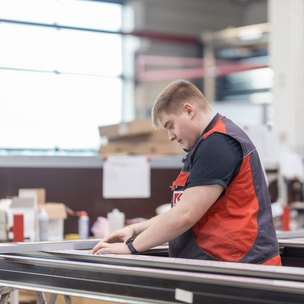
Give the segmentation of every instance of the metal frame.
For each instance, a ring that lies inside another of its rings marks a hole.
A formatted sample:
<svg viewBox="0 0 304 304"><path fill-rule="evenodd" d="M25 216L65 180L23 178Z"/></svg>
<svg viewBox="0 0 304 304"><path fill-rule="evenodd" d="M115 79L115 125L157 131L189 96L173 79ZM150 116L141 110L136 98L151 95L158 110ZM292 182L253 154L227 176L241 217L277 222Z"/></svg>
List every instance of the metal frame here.
<svg viewBox="0 0 304 304"><path fill-rule="evenodd" d="M18 249L18 253L0 255L0 285L11 288L35 290L41 298L41 303L46 303L41 292L49 292L53 294L50 303L54 303L57 294L64 294L67 304L70 296L83 297L102 300L133 304L140 303L217 303L237 304L250 303L280 304L287 303L303 303L304 295L304 269L296 267L281 267L194 260L178 259L145 255L105 255L97 256L88 254L87 250L92 248L92 240L73 242L67 241L59 242L60 247L66 247L53 251L49 249L55 247L55 243L47 242L43 244L36 243L28 244L24 243L11 245L11 249ZM186 297L181 299L178 296L180 292L191 296L192 300ZM28 252L23 254L21 248L26 248ZM43 246L45 251L37 251L42 248ZM8 251L7 245L4 250Z"/></svg>

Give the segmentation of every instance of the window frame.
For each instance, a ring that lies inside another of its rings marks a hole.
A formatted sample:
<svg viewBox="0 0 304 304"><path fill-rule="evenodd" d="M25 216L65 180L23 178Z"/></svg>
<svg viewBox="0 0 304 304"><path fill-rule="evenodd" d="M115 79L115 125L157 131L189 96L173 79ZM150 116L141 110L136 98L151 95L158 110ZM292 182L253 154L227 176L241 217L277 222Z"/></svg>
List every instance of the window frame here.
<svg viewBox="0 0 304 304"><path fill-rule="evenodd" d="M19 147L21 148L0 148L0 155L18 155L22 154L33 155L75 155L96 155L98 148L96 149L64 149L54 147L54 149L42 149L38 148L32 149L25 148ZM118 35L122 37L124 35L121 30L117 31L101 29L97 28L90 28L57 24L58 23L50 24L46 23L34 22L19 20L0 19L0 23L16 24L32 26L49 28L53 28L57 30L72 30L84 32L88 32L105 34ZM121 104L121 111L123 111L123 104L124 78L125 80L124 72L122 66L122 71L120 75L116 76L109 76L111 77L120 79L122 83ZM122 10L125 1L121 0L112 1L100 0L83 0L81 1L100 2L122 5ZM50 71L50 73L60 73L57 71ZM123 115L121 113L121 119L123 119ZM43 73L46 71L40 71Z"/></svg>

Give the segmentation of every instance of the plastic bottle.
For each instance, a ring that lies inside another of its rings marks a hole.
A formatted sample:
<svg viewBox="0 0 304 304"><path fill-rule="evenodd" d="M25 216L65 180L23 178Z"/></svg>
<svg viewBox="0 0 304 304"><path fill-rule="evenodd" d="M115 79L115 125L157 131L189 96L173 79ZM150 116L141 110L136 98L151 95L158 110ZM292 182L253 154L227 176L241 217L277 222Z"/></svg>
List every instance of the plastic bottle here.
<svg viewBox="0 0 304 304"><path fill-rule="evenodd" d="M48 239L48 224L49 218L48 213L44 210L46 209L41 209L41 211L39 215L39 240L42 241L47 241Z"/></svg>
<svg viewBox="0 0 304 304"><path fill-rule="evenodd" d="M109 224L109 233L120 229L124 227L125 223L125 215L122 211L121 213L117 208L114 208L112 211L107 214L107 216Z"/></svg>
<svg viewBox="0 0 304 304"><path fill-rule="evenodd" d="M79 212L78 213L79 218L78 221L78 229L79 239L88 239L89 237L89 225L90 223L89 218L86 212L85 211L81 211Z"/></svg>

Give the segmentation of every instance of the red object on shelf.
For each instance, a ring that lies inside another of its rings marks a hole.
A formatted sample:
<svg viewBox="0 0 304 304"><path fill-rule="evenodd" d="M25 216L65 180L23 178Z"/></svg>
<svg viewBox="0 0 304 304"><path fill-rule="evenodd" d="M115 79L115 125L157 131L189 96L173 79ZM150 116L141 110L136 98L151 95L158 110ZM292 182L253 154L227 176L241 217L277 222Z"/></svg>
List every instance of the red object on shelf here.
<svg viewBox="0 0 304 304"><path fill-rule="evenodd" d="M24 240L24 227L23 214L14 214L13 232L14 235L13 240L15 242L23 242Z"/></svg>
<svg viewBox="0 0 304 304"><path fill-rule="evenodd" d="M135 65L135 71L137 82L150 82L162 80L172 80L180 78L190 79L194 79L208 77L215 77L226 76L233 73L238 72L252 70L254 69L267 68L269 65L261 64L253 64L238 62L232 60L214 59L213 66L205 66L206 62L204 59L200 58L175 57L163 56L140 55L136 58ZM147 66L158 67L154 70L148 70Z"/></svg>
<svg viewBox="0 0 304 304"><path fill-rule="evenodd" d="M283 214L283 231L290 231L290 207L291 206L287 205L285 207L284 205Z"/></svg>

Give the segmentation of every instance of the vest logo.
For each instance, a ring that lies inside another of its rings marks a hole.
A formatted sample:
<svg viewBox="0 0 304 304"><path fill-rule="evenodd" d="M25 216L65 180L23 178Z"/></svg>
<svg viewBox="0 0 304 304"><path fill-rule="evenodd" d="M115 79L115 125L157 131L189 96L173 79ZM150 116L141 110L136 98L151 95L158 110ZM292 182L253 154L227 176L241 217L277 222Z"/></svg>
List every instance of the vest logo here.
<svg viewBox="0 0 304 304"><path fill-rule="evenodd" d="M182 194L183 196L183 191L174 191L173 194L173 206L174 206L180 201Z"/></svg>

